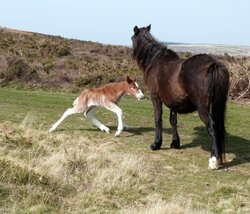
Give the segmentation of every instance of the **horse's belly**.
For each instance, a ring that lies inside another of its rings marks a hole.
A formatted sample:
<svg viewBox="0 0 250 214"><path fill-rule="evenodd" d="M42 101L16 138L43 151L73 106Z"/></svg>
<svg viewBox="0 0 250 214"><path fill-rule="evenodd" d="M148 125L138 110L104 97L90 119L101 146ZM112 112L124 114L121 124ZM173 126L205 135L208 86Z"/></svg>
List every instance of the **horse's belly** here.
<svg viewBox="0 0 250 214"><path fill-rule="evenodd" d="M186 101L175 101L177 102L165 103L164 101L164 104L172 110L177 113L190 113L195 111L198 109L188 100L184 100Z"/></svg>

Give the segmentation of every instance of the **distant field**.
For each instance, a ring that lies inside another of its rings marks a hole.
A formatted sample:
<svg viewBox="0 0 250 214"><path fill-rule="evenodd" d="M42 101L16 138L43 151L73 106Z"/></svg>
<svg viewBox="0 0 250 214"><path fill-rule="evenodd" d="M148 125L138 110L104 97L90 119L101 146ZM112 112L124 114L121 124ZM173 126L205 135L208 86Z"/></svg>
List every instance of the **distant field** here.
<svg viewBox="0 0 250 214"><path fill-rule="evenodd" d="M125 120L132 130L122 132L121 137L114 137L117 122L115 115L103 109L96 114L99 119L111 128L112 134L106 134L93 127L83 115L76 115L68 118L59 126L57 131L51 134L47 131L50 127L72 103L77 94L52 92L19 90L8 88L0 88L0 213L138 213L145 214L166 213L250 213L250 106L242 105L229 102L227 113L227 162L223 168L217 171L207 170L210 153L210 141L203 124L196 113L185 115L180 115L178 124L181 140L181 150L169 149L172 133L168 120L168 109L164 108L164 142L161 150L153 152L149 150L149 145L154 139L154 117L151 102L146 99L140 102L130 97L123 99L121 103Z"/></svg>
<svg viewBox="0 0 250 214"><path fill-rule="evenodd" d="M168 47L178 52L190 52L193 54L205 53L217 55L223 55L226 53L232 56L250 56L250 46L238 46L224 45L206 44L169 44Z"/></svg>

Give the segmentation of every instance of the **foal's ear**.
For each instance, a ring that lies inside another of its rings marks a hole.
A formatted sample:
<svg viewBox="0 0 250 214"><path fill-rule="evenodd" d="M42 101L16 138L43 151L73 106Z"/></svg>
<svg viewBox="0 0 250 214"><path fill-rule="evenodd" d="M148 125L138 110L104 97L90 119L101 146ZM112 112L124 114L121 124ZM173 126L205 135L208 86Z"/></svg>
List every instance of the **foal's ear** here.
<svg viewBox="0 0 250 214"><path fill-rule="evenodd" d="M128 84L130 84L134 81L128 76L127 76L127 80Z"/></svg>
<svg viewBox="0 0 250 214"><path fill-rule="evenodd" d="M151 29L151 24L147 26L147 30L150 31Z"/></svg>
<svg viewBox="0 0 250 214"><path fill-rule="evenodd" d="M134 30L135 35L137 35L139 32L140 31L138 27L136 25L133 30Z"/></svg>

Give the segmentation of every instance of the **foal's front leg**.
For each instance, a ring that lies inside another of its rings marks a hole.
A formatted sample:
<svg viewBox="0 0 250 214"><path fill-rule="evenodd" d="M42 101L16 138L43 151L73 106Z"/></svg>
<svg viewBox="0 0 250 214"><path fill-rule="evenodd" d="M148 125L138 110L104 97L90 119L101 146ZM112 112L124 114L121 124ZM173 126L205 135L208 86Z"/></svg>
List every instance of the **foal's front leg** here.
<svg viewBox="0 0 250 214"><path fill-rule="evenodd" d="M159 96L157 95L151 95L153 105L154 109L155 119L155 139L154 143L150 145L150 148L153 150L157 150L161 148L162 142L162 102Z"/></svg>
<svg viewBox="0 0 250 214"><path fill-rule="evenodd" d="M107 109L113 112L117 115L118 120L118 124L117 131L115 134L115 136L119 136L123 129L123 122L122 115L122 111L115 103L109 102L111 103L107 103L103 106Z"/></svg>

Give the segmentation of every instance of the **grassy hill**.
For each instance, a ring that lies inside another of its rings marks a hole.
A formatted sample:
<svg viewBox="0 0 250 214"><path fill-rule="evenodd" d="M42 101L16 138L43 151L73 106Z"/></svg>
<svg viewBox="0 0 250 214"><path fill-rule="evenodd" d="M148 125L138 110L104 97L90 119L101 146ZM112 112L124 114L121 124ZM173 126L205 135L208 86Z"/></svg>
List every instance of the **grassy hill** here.
<svg viewBox="0 0 250 214"><path fill-rule="evenodd" d="M142 83L142 75L135 63L131 58L131 48L122 46L114 46L84 41L63 38L58 36L51 36L35 33L15 30L4 28L0 28L0 86L8 86L22 88L29 88L59 91L77 92L86 87L96 86L122 79L127 75L137 76ZM231 81L230 95L232 99L243 98L250 98L250 94L249 90L250 84L249 78L250 74L250 58L246 56L236 57L226 54L215 56L220 60L227 65L230 71ZM181 57L186 58L192 55L192 53L182 49L179 53ZM218 47L214 46L209 48L217 51Z"/></svg>
<svg viewBox="0 0 250 214"><path fill-rule="evenodd" d="M172 137L172 131L168 122L169 110L164 108L164 122L163 145L161 150L154 152L149 149L149 145L154 139L154 119L152 107L150 100L138 101L129 97L122 100L121 104L126 122L132 128L128 131L123 131L119 138L114 136L117 124L116 117L110 112L102 110L97 113L97 118L111 128L112 134L107 134L100 131L89 122L82 114L69 117L58 128L57 132L49 133L48 129L62 114L68 106L71 106L76 94L72 93L18 90L7 88L0 88L0 101L1 105L0 118L0 213L137 213L145 214L182 213L250 213L250 207L250 165L250 134L249 130L250 118L250 107L230 102L228 106L226 127L228 132L227 136L226 155L227 162L223 168L217 171L207 169L211 146L209 137L203 124L196 113L179 116L178 126L181 139L181 150L170 149L170 144Z"/></svg>

